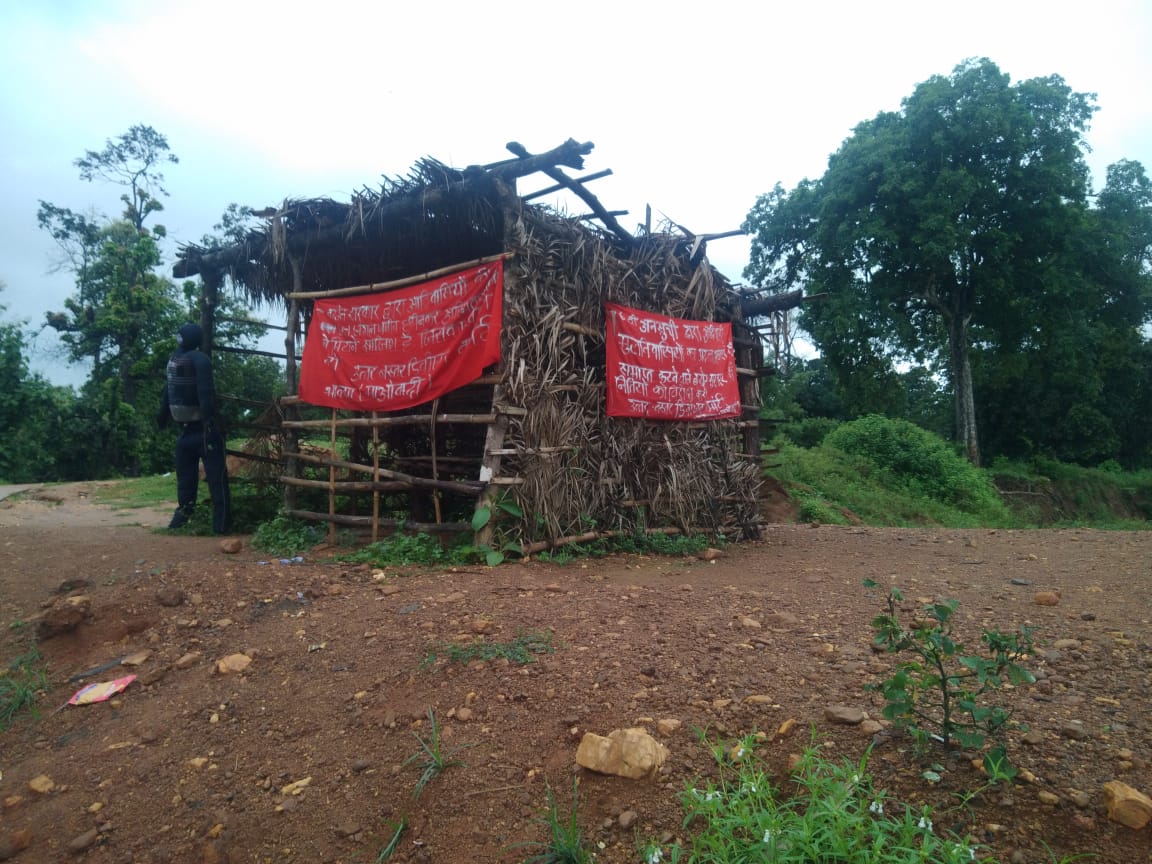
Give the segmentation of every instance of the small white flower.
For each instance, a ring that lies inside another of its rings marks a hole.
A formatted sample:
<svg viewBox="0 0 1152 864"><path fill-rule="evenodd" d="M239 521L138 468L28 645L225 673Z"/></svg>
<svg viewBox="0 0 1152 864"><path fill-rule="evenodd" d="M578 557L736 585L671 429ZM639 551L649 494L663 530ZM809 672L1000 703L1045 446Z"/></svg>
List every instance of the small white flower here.
<svg viewBox="0 0 1152 864"><path fill-rule="evenodd" d="M770 828L764 831L763 842L766 844L770 843L771 839L771 833Z"/></svg>
<svg viewBox="0 0 1152 864"><path fill-rule="evenodd" d="M874 814L881 815L884 813L884 810L882 801L873 801L869 807L869 811Z"/></svg>
<svg viewBox="0 0 1152 864"><path fill-rule="evenodd" d="M658 864L662 859L662 851L658 848L653 848L646 857L646 864Z"/></svg>
<svg viewBox="0 0 1152 864"><path fill-rule="evenodd" d="M705 794L704 798L705 802L709 802L717 800L721 797L721 793L718 791L710 791Z"/></svg>
<svg viewBox="0 0 1152 864"><path fill-rule="evenodd" d="M918 823L918 828L926 831L930 833L932 832L933 828L932 822L927 818L922 816Z"/></svg>
<svg viewBox="0 0 1152 864"><path fill-rule="evenodd" d="M856 784L860 782L860 778L859 774L854 774L852 777L852 783Z"/></svg>

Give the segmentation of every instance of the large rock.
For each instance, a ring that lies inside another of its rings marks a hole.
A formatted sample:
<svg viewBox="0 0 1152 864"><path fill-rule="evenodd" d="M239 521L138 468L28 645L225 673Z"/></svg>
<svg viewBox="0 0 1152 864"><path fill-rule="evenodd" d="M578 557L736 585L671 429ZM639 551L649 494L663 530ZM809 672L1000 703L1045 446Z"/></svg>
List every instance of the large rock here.
<svg viewBox="0 0 1152 864"><path fill-rule="evenodd" d="M1135 789L1119 781L1112 781L1104 784L1103 789L1108 819L1135 830L1142 830L1152 819L1152 799Z"/></svg>
<svg viewBox="0 0 1152 864"><path fill-rule="evenodd" d="M72 595L54 600L51 606L36 619L37 635L40 640L46 640L61 634L71 632L91 618L91 599L86 595Z"/></svg>
<svg viewBox="0 0 1152 864"><path fill-rule="evenodd" d="M653 778L669 755L668 749L640 727L612 731L606 738L589 732L584 735L576 753L576 764L593 771L633 779Z"/></svg>

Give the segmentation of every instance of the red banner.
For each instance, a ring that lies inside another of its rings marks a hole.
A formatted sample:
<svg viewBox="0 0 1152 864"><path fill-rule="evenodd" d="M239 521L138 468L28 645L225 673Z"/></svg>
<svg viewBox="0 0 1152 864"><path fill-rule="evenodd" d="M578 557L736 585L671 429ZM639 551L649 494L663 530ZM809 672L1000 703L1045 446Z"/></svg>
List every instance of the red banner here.
<svg viewBox="0 0 1152 864"><path fill-rule="evenodd" d="M607 412L610 416L673 420L708 420L741 416L741 407L730 324L672 318L609 303L606 307Z"/></svg>
<svg viewBox="0 0 1152 864"><path fill-rule="evenodd" d="M299 391L300 399L313 405L367 411L394 411L422 404L477 379L485 367L500 360L503 260L499 260L414 286L376 295L358 295L316 301L303 354Z"/></svg>

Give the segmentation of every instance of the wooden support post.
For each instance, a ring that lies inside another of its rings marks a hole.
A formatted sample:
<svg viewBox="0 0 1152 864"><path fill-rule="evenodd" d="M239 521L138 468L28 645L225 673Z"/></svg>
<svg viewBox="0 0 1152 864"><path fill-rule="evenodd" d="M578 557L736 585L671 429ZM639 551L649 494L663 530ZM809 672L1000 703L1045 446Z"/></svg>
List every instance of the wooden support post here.
<svg viewBox="0 0 1152 864"><path fill-rule="evenodd" d="M488 484L477 500L476 510L487 507L490 511L494 504L498 488L492 481L499 475L502 459L500 453L509 422L507 416L500 413L489 426L486 433L483 458L479 476L480 481ZM476 534L476 545L490 545L494 534L493 518L489 518L487 524ZM504 389L502 385L495 385L493 392L493 408L504 397Z"/></svg>
<svg viewBox="0 0 1152 864"><path fill-rule="evenodd" d="M436 417L439 405L439 396L434 401L431 409L430 432L430 439L432 479L438 481L437 447L436 432ZM436 523L440 524L442 520L439 490L433 489L432 493Z"/></svg>
<svg viewBox="0 0 1152 864"><path fill-rule="evenodd" d="M329 520L328 542L331 546L335 544L335 527L336 523L334 519L335 513L335 487L336 467L334 463L336 456L336 432L337 408L331 408L330 448L333 462L329 467Z"/></svg>
<svg viewBox="0 0 1152 864"><path fill-rule="evenodd" d="M374 424L372 428L373 438L373 483L380 483L379 469L379 427ZM373 494L372 539L373 544L379 539L379 516L380 494L378 489L374 489ZM377 418L377 412L373 411L371 416L374 422Z"/></svg>

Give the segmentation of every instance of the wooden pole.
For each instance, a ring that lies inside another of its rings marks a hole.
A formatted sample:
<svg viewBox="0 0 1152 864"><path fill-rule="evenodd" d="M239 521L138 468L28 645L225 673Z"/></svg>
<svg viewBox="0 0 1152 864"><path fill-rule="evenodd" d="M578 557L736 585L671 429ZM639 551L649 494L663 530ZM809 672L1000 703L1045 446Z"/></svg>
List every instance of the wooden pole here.
<svg viewBox="0 0 1152 864"><path fill-rule="evenodd" d="M289 300L310 300L386 291L431 280L473 267L512 257L513 253L508 252L500 254L482 257L468 262L450 265L410 277L379 283L313 292L292 293L287 296Z"/></svg>
<svg viewBox="0 0 1152 864"><path fill-rule="evenodd" d="M330 546L335 544L335 521L331 517L335 517L335 483L336 469L335 465L336 445L336 431L337 409L333 408L331 414L330 448L333 460L329 467L329 513L330 519L329 523L328 540Z"/></svg>
<svg viewBox="0 0 1152 864"><path fill-rule="evenodd" d="M433 480L439 480L438 475L436 430L436 417L439 404L439 396L433 402L431 410L430 430L431 462ZM436 523L441 524L442 518L439 491L433 488L432 494Z"/></svg>
<svg viewBox="0 0 1152 864"><path fill-rule="evenodd" d="M379 470L379 427L374 425L372 429L373 437L373 480L377 485L380 481ZM379 538L379 514L380 494L378 489L374 489L373 495L372 540L374 544ZM377 412L372 411L372 420L377 420Z"/></svg>

